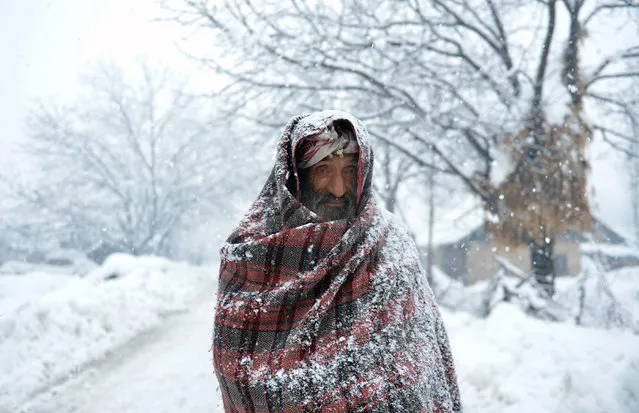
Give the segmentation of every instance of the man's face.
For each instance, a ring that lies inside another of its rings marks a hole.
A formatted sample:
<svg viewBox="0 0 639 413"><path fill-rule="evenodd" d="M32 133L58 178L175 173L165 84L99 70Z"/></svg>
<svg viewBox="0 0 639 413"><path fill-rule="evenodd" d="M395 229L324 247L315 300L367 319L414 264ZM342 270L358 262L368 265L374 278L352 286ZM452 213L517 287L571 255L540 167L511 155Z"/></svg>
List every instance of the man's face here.
<svg viewBox="0 0 639 413"><path fill-rule="evenodd" d="M353 217L355 213L355 191L357 176L357 155L347 154L340 157L335 155L326 158L311 167L302 175L301 190L301 202L325 221L329 221Z"/></svg>

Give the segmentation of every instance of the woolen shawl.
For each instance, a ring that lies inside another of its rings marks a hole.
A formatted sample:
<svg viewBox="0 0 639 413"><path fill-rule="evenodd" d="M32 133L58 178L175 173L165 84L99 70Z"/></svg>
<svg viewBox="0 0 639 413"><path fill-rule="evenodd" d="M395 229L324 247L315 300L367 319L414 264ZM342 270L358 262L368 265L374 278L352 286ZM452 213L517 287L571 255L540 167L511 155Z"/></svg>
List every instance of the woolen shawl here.
<svg viewBox="0 0 639 413"><path fill-rule="evenodd" d="M371 193L372 153L366 130L358 120L343 112L326 111L294 117L286 126L281 136L275 166L259 196L221 250L221 266L212 350L215 368L226 412L460 412L461 405L448 338L414 244L407 232L390 214L378 208ZM324 222L299 202L299 184L294 163L294 148L302 138L323 132L333 121L349 121L359 145L357 215L351 220Z"/></svg>

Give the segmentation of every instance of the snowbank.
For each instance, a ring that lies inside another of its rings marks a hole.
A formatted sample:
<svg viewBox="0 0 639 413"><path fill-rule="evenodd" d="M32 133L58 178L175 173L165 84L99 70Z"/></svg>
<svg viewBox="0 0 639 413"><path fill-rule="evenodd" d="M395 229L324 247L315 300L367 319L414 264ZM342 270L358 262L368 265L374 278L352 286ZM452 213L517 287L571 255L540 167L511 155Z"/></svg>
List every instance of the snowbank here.
<svg viewBox="0 0 639 413"><path fill-rule="evenodd" d="M57 288L43 288L41 295L32 295L29 301L0 314L0 398L0 411L13 411L12 406L18 405L32 394L64 378L85 364L100 358L145 330L159 325L164 315L185 310L200 292L211 292L216 269L194 267L154 257L135 257L118 254L107 260L103 266L93 271L86 278L68 278Z"/></svg>
<svg viewBox="0 0 639 413"><path fill-rule="evenodd" d="M441 303L470 312L444 313L458 369L461 391L466 413L490 411L520 413L547 411L558 412L608 413L639 413L639 335L633 335L631 331L639 331L639 267L629 268L603 273L596 272L587 258L583 263L589 276L558 278L557 283L557 300L565 306L568 317L565 323L544 322L527 316L516 305L503 303L497 305L487 319L474 318L470 313L477 313L489 284L488 280L466 288L436 272L435 282L441 288ZM581 323L599 328L580 327L573 324L579 313L581 285L585 291ZM519 279L504 277L503 282L514 285Z"/></svg>
<svg viewBox="0 0 639 413"><path fill-rule="evenodd" d="M42 295L60 288L61 288L76 277L67 275L38 272L32 272L22 275L0 275L0 319L6 314L11 313L26 304Z"/></svg>
<svg viewBox="0 0 639 413"><path fill-rule="evenodd" d="M560 320L573 321L579 319L582 326L622 330L639 333L639 267L628 267L606 272L590 258L582 257L582 265L583 273L578 277L557 277L555 301L551 310ZM501 300L501 289L491 298L489 294L495 280L485 280L466 286L451 278L438 268L434 266L432 287L436 294L440 306L450 309L465 311L475 315L484 315L487 304L492 307L496 300ZM519 292L525 298L520 308L527 308L527 304L533 302L537 308L545 307L544 303L527 283L520 287L521 278L504 276L498 280L500 284L508 286L510 290ZM490 298L489 303L485 301Z"/></svg>
<svg viewBox="0 0 639 413"><path fill-rule="evenodd" d="M623 308L630 312L634 320L636 326L636 331L639 331L639 267L630 267L608 272L608 282L615 297Z"/></svg>
<svg viewBox="0 0 639 413"><path fill-rule="evenodd" d="M573 412L586 413L624 413L639 412L639 336L615 331L584 328L568 324L542 322L525 316L518 308L507 304L500 304L487 319L481 320L464 313L454 313L443 312L457 366L461 393L466 413L482 412L501 413Z"/></svg>
<svg viewBox="0 0 639 413"><path fill-rule="evenodd" d="M580 278L561 278L557 280L557 287L558 293L557 300L564 303L575 318L580 312L580 294L584 292L581 323L586 326L633 331L639 334L639 267L629 267L603 273L592 267L592 262L584 258L582 265L585 271Z"/></svg>

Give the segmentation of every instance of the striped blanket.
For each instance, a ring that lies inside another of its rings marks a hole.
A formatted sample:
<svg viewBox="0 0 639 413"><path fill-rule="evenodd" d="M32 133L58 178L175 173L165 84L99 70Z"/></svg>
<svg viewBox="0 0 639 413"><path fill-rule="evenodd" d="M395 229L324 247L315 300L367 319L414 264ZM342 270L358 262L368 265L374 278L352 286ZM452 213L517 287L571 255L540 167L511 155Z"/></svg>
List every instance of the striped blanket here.
<svg viewBox="0 0 639 413"><path fill-rule="evenodd" d="M388 213L377 207L371 192L372 152L365 129L358 120L345 113L331 111L293 118L283 131L274 168L258 198L221 250L221 265L213 342L213 358L226 412L460 412L461 405L448 338L413 242L404 228ZM353 220L322 222L299 202L292 148L303 137L320 132L329 121L347 119L353 126L360 148L358 183L358 214Z"/></svg>

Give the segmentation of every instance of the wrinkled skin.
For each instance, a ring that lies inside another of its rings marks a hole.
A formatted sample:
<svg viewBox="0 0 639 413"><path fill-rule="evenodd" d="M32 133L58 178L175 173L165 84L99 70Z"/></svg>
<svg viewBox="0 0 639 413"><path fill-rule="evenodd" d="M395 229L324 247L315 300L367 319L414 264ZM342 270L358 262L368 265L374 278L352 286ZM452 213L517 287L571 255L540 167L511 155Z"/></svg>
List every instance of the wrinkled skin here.
<svg viewBox="0 0 639 413"><path fill-rule="evenodd" d="M329 221L352 218L355 214L355 194L357 171L357 155L346 155L342 156L334 156L326 158L306 170L300 170L301 203L315 213L324 221Z"/></svg>

